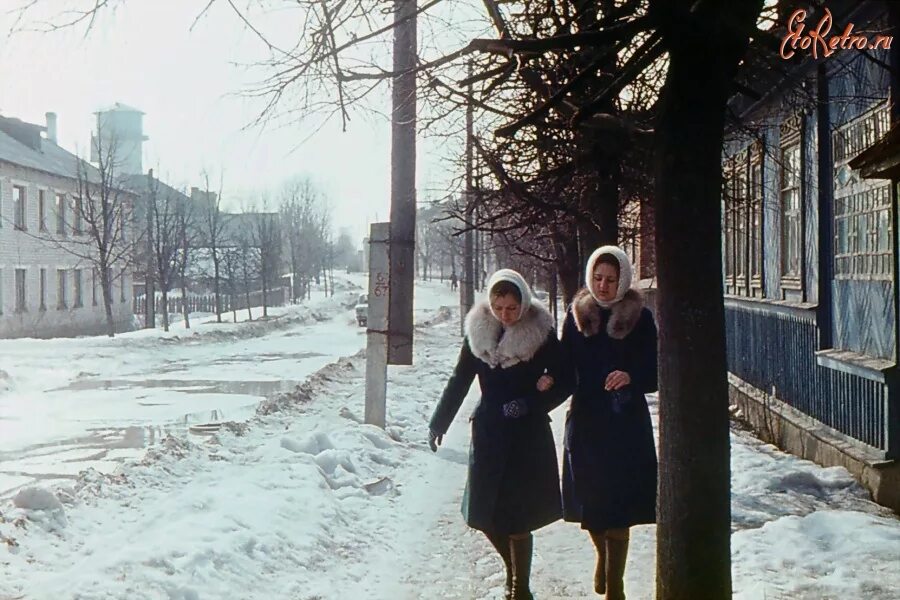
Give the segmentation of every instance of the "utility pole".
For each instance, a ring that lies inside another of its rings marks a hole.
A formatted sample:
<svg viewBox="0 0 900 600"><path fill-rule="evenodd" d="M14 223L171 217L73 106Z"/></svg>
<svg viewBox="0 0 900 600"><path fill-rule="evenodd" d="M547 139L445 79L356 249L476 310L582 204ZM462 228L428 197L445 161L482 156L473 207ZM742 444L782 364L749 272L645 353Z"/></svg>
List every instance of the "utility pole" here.
<svg viewBox="0 0 900 600"><path fill-rule="evenodd" d="M390 224L372 224L370 238L369 286L368 306L365 422L384 428L386 417L387 364L412 365L414 265L416 210L415 170L416 164L416 96L417 0L394 0L394 32L392 106L391 193Z"/></svg>
<svg viewBox="0 0 900 600"><path fill-rule="evenodd" d="M390 223L374 223L370 225L369 248L369 272L366 357L365 423L385 427L388 341L389 271L389 241Z"/></svg>
<svg viewBox="0 0 900 600"><path fill-rule="evenodd" d="M414 269L415 257L416 194L415 181L416 159L416 91L417 35L416 0L394 0L394 34L393 67L396 74L393 79L392 100L391 204L390 219L390 296L388 326L389 331L388 364L412 365Z"/></svg>

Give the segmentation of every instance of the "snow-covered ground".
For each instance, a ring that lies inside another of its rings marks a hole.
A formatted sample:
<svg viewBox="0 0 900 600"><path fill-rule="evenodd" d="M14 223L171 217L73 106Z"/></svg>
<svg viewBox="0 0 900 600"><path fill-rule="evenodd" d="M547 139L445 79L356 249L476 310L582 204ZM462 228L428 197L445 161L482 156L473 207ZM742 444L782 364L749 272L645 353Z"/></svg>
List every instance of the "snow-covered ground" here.
<svg viewBox="0 0 900 600"><path fill-rule="evenodd" d="M416 284L415 365L389 368L387 429L362 425L364 382L363 337L348 308L330 302L286 309L268 324L198 325L198 336L139 332L111 340L19 341L0 346L8 391L0 391L0 471L25 480L9 487L0 511L0 598L294 599L499 599L503 580L499 561L480 534L466 528L459 513L469 442L467 418L477 398L476 385L436 455L424 443L427 420L454 363L460 343L457 311L438 308L457 304L445 283ZM868 499L843 469L825 469L782 453L743 432L733 432L733 560L735 599L896 598L900 583L900 521ZM536 533L533 587L539 600L597 597L590 590L594 553L587 536L572 524L556 523ZM653 598L655 526L634 528L625 589L632 600ZM128 440L131 426L145 433L128 455L117 457L102 439ZM235 420L215 435L193 435L184 427L187 422ZM85 459L90 441L64 444L96 429L102 430L96 459ZM245 405L280 389L272 386L283 379L291 389L251 410ZM22 470L30 459L39 460L46 474ZM553 414L558 441L565 407ZM75 382L113 381L109 390ZM244 382L268 382L264 389L239 388ZM16 357L7 364L6 352L15 349ZM71 463L67 478L57 477Z"/></svg>

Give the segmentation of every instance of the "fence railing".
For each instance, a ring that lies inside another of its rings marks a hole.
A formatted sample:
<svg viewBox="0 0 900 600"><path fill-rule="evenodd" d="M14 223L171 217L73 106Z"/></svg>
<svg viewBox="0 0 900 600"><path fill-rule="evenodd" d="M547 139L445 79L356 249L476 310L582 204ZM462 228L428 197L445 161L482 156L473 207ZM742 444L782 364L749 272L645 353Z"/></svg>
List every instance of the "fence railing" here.
<svg viewBox="0 0 900 600"><path fill-rule="evenodd" d="M726 301L726 325L728 369L738 377L766 393L775 392L777 398L809 416L854 439L892 455L900 448L888 447L898 445L889 435L889 390L885 383L818 365L815 354L818 349L814 311L781 307L777 311L751 308Z"/></svg>
<svg viewBox="0 0 900 600"><path fill-rule="evenodd" d="M186 301L189 313L198 312L215 313L215 294L198 295L190 294L185 298L181 296L169 296L168 301L168 313L173 314L182 313ZM246 309L248 305L247 300L247 295L243 293L233 295L225 293L220 295L220 303L222 312ZM266 300L268 306L282 306L288 303L290 296L290 290L286 287L277 287L268 291ZM133 312L137 315L146 315L147 297L143 295L133 298ZM251 307L263 306L263 292L259 290L249 293L249 303ZM158 312L161 308L162 300L162 294L156 294L155 305Z"/></svg>

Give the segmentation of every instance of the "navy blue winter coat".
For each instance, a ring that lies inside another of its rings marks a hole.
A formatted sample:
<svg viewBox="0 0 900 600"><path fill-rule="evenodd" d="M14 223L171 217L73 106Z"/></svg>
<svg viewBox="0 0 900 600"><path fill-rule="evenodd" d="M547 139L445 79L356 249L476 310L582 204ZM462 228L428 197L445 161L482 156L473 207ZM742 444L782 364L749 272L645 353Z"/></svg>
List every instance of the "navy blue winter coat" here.
<svg viewBox="0 0 900 600"><path fill-rule="evenodd" d="M574 392L567 416L563 468L564 520L582 523L582 528L597 531L655 522L657 490L657 460L651 420L645 394L657 391L657 332L652 313L644 306L639 292L631 290L610 309L602 308L585 289L576 296L566 318L561 341L563 373L559 384L567 392ZM607 375L616 369L630 374L631 383L616 394L606 391L604 386Z"/></svg>
<svg viewBox="0 0 900 600"><path fill-rule="evenodd" d="M541 394L536 388L537 381L545 371L556 377L559 366L559 344L550 315L542 305L532 304L517 324L504 331L484 302L472 308L466 320L466 337L455 368L430 421L430 428L440 434L445 433L458 411L475 377L479 380L482 396L471 417L471 441L466 489L463 499L462 511L468 526L484 531L511 534L529 532L559 519L562 515L558 463L548 413L564 400L557 387ZM515 399L522 399L528 407L528 413L518 418L504 418L502 408L503 404Z"/></svg>

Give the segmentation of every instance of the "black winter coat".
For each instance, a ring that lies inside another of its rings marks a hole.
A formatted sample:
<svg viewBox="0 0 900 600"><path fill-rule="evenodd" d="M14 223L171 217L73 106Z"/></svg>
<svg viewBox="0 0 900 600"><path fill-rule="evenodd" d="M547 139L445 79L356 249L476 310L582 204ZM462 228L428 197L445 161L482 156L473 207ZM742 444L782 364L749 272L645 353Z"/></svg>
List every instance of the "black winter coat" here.
<svg viewBox="0 0 900 600"><path fill-rule="evenodd" d="M552 318L542 306L535 303L516 325L505 332L500 329L485 303L474 307L467 318L467 334L455 368L430 421L431 430L444 434L458 411L474 378L478 377L482 396L471 417L471 438L467 483L462 505L462 512L468 525L482 531L510 534L529 532L560 519L561 513L558 463L548 413L564 400L557 387L541 394L536 388L537 379L546 371L557 379L559 366L559 343L552 326ZM523 399L529 411L519 418L504 418L501 406L514 399Z"/></svg>
<svg viewBox="0 0 900 600"><path fill-rule="evenodd" d="M657 461L651 420L645 394L657 391L657 331L651 312L643 306L639 293L632 289L612 310L601 308L586 291L582 290L576 297L564 323L561 346L564 371L560 386L574 393L567 416L563 468L564 520L582 523L582 528L595 531L656 522ZM617 395L604 390L607 375L614 370L626 371L632 382Z"/></svg>

